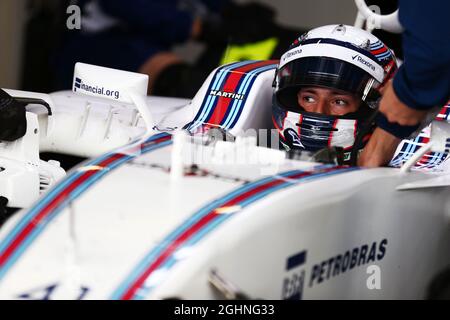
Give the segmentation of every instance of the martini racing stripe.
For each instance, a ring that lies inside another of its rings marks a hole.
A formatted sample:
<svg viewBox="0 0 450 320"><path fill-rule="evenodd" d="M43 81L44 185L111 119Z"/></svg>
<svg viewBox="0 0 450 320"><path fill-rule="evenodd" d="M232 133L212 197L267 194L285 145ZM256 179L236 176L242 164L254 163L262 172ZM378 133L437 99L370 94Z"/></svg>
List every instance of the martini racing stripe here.
<svg viewBox="0 0 450 320"><path fill-rule="evenodd" d="M193 125L197 125L194 127L189 128L193 129L204 122L206 116L207 117L210 112L213 105L217 97L209 94L212 90L218 90L223 82L224 78L229 75L228 70L242 66L247 64L251 62L245 61L247 62L242 62L226 65L220 68L215 74L210 86L207 91L207 96L205 96L204 100L201 107L200 107L199 111L193 121Z"/></svg>
<svg viewBox="0 0 450 320"><path fill-rule="evenodd" d="M246 61L232 64L219 68L213 78L200 108L194 119L188 127L191 132L203 124L214 124L223 126L225 123L229 127L233 127L237 121L242 110L241 105L245 105L246 99L249 92L257 75L268 70L276 68L276 61Z"/></svg>
<svg viewBox="0 0 450 320"><path fill-rule="evenodd" d="M377 57L380 61L391 57L391 53L389 49L380 41L378 41L370 45L370 49L371 53Z"/></svg>
<svg viewBox="0 0 450 320"><path fill-rule="evenodd" d="M450 101L447 105L442 108L436 118L436 120L441 121L450 121Z"/></svg>
<svg viewBox="0 0 450 320"><path fill-rule="evenodd" d="M220 124L221 127L227 128L235 126L229 126L232 124L239 118L242 110L241 105L245 104L249 92L258 74L276 68L276 64L271 61L261 61L237 69L230 72L231 74L227 81L223 87L223 91L237 93L240 99L235 99L224 97L220 97L212 115L205 123Z"/></svg>
<svg viewBox="0 0 450 320"><path fill-rule="evenodd" d="M243 66L227 71L228 75L225 82L218 88L219 92L230 93L237 93L237 88L241 86L244 80L248 75L256 72L261 67L267 65L267 62L263 61L259 62L253 62L253 61ZM221 123L224 116L227 112L232 98L218 96L216 100L217 103L213 106L212 115L205 119L206 124L207 123L217 124ZM209 91L208 94L212 94Z"/></svg>
<svg viewBox="0 0 450 320"><path fill-rule="evenodd" d="M430 136L429 132L425 130L425 127L417 137L409 140L403 140L402 143L401 149L391 161L390 166L396 167L400 167L420 148L429 142L429 138ZM428 152L414 165L413 169L425 169L434 170L445 161L447 161L449 154L450 149L445 152ZM442 108L434 120L438 121L450 121L450 105L448 102L447 105Z"/></svg>
<svg viewBox="0 0 450 320"><path fill-rule="evenodd" d="M276 191L297 185L302 182L316 179L320 177L334 175L360 169L356 167L344 167L320 166L311 171L294 170L259 180L242 186L221 198L213 201L201 209L179 226L164 239L161 244L154 247L149 252L130 273L110 297L115 300L143 299L162 281L165 273L180 260L177 253L198 243L213 230L247 206Z"/></svg>
<svg viewBox="0 0 450 320"><path fill-rule="evenodd" d="M163 133L152 136L137 145L129 145L90 161L86 163L70 174L52 190L39 200L37 204L30 209L6 236L4 240L0 243L0 279L2 278L33 241L59 213L91 186L105 176L125 163L133 159L140 154L144 154L171 144L171 135Z"/></svg>
<svg viewBox="0 0 450 320"><path fill-rule="evenodd" d="M233 100L232 108L228 107L227 112L231 110L231 116L226 115L222 120L221 124L225 129L229 129L233 128L236 124L241 114L247 99L249 91L252 87L254 82L256 79L256 75L266 71L271 70L276 68L276 64L271 64L257 69L253 72L248 73L245 77L243 82L238 91L238 94L245 96L243 100Z"/></svg>

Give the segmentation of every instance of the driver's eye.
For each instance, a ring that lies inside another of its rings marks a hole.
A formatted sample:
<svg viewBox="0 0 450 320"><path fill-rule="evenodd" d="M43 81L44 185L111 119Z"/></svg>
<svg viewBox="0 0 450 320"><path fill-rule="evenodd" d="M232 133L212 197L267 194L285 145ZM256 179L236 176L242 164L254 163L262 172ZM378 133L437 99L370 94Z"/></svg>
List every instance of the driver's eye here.
<svg viewBox="0 0 450 320"><path fill-rule="evenodd" d="M303 99L305 102L310 103L314 103L315 101L314 97L310 96L304 96Z"/></svg>
<svg viewBox="0 0 450 320"><path fill-rule="evenodd" d="M348 104L349 103L345 100L340 99L336 99L335 102L336 105L343 106L347 106Z"/></svg>

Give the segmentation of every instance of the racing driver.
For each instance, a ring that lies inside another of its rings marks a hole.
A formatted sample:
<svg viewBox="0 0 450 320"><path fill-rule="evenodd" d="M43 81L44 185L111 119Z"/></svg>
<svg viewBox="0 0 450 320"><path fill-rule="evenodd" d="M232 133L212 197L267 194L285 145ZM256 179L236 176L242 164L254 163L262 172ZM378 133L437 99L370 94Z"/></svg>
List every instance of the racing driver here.
<svg viewBox="0 0 450 320"><path fill-rule="evenodd" d="M280 142L285 149L315 151L328 147L341 147L344 152L344 161L356 163L357 156L367 142L375 127L375 117L383 86L392 78L397 68L397 60L392 50L371 33L351 26L343 25L328 25L311 30L295 40L286 53L281 57L274 83L275 87L273 99L273 122L280 136Z"/></svg>

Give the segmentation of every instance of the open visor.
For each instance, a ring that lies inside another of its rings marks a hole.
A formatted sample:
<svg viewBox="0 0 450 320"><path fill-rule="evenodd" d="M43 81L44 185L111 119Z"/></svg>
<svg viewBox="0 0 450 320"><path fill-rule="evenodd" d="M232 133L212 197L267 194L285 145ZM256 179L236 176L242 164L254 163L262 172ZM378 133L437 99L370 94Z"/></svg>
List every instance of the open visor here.
<svg viewBox="0 0 450 320"><path fill-rule="evenodd" d="M277 77L278 88L276 93L277 99L280 105L287 110L298 111L297 100L297 92L301 87L310 86L318 86L338 90L357 95L362 100L366 102L375 101L379 98L379 93L375 89L379 86L379 82L375 80L372 76L360 68L350 63L337 59L325 57L306 57L289 62L278 70Z"/></svg>

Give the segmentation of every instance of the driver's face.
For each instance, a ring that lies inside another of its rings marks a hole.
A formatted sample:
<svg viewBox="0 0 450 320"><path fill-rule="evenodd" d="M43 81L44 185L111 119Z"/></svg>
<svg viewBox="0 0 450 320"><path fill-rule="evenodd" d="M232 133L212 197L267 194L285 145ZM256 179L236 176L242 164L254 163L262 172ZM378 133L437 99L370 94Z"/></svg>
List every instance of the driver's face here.
<svg viewBox="0 0 450 320"><path fill-rule="evenodd" d="M354 112L358 110L360 103L360 99L354 95L334 90L317 87L304 87L306 88L301 88L297 94L298 104L307 112L319 113L321 114L339 116Z"/></svg>

